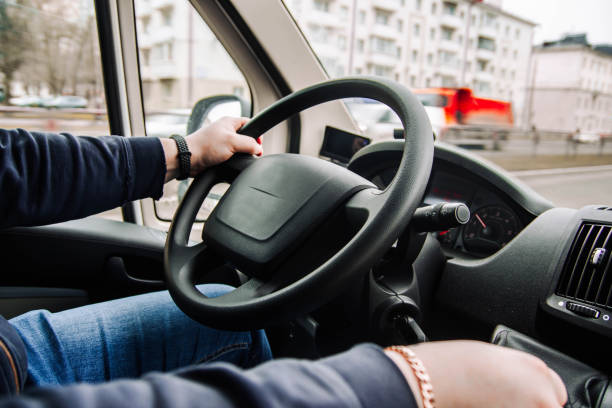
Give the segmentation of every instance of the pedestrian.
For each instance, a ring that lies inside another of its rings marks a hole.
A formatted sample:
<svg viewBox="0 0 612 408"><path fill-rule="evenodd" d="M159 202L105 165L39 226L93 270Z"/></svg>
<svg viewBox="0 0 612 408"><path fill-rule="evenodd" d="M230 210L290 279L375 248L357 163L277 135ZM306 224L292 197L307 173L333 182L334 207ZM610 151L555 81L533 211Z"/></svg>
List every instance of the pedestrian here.
<svg viewBox="0 0 612 408"><path fill-rule="evenodd" d="M533 144L533 156L537 155L537 152L538 146L540 142L540 135L535 125L532 125L531 131L531 135Z"/></svg>

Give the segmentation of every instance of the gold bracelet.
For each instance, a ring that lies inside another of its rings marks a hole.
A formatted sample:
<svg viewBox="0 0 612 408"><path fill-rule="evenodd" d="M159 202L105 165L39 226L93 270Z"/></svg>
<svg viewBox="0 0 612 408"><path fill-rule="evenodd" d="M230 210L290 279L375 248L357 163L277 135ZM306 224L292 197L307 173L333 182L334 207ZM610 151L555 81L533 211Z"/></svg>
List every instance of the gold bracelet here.
<svg viewBox="0 0 612 408"><path fill-rule="evenodd" d="M425 367L421 360L417 357L415 353L407 347L403 346L392 346L386 348L386 350L395 352L401 355L411 368L417 380L423 402L424 408L434 408L435 399L430 377L427 372Z"/></svg>

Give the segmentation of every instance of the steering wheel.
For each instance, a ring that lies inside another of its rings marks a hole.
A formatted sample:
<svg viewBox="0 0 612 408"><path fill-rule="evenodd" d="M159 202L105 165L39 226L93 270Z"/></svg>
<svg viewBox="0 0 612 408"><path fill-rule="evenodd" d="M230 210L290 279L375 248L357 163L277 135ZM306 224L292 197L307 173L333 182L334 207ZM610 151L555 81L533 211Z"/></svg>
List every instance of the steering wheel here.
<svg viewBox="0 0 612 408"><path fill-rule="evenodd" d="M323 82L288 95L264 110L242 127L240 133L256 138L281 122L309 107L341 98L366 97L386 104L398 114L404 127L406 141L400 166L392 182L383 192L367 180L338 165L317 158L292 154L276 154L258 158L238 154L223 164L209 168L195 178L175 214L167 238L164 254L165 277L171 297L187 315L208 326L231 330L256 329L303 315L326 303L342 291L353 278L364 275L389 248L407 226L424 193L430 174L433 158L432 129L421 102L404 87L390 80L370 77L352 77ZM220 297L206 298L194 285L214 260L227 260L250 278L243 285ZM224 180L232 184L210 215L203 229L203 242L193 246L188 245L189 234L201 204L213 185Z"/></svg>

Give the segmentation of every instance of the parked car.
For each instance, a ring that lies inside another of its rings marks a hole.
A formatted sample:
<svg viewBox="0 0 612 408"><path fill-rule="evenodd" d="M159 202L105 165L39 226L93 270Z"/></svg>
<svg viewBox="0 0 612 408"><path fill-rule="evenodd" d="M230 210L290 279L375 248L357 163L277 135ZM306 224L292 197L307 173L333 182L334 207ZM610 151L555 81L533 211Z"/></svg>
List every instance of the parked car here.
<svg viewBox="0 0 612 408"><path fill-rule="evenodd" d="M88 104L88 100L80 96L64 95L53 98L49 100L43 101L42 106L49 108L63 109L74 108L86 108Z"/></svg>
<svg viewBox="0 0 612 408"><path fill-rule="evenodd" d="M578 143L587 144L599 143L600 141L601 136L597 134L591 133L579 133L573 136L573 140Z"/></svg>
<svg viewBox="0 0 612 408"><path fill-rule="evenodd" d="M9 102L11 105L23 107L39 107L43 105L43 100L40 96L32 95L25 95L23 96L11 98Z"/></svg>
<svg viewBox="0 0 612 408"><path fill-rule="evenodd" d="M147 136L164 137L168 137L173 134L185 135L186 133L187 125L191 111L188 109L175 109L165 111L151 112L147 114L145 120Z"/></svg>

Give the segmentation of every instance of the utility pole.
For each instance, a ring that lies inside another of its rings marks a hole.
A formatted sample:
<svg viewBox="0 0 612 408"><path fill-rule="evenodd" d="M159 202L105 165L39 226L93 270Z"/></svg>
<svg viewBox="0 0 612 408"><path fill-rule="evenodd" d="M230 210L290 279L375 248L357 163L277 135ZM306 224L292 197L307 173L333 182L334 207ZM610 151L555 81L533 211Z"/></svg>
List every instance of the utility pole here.
<svg viewBox="0 0 612 408"><path fill-rule="evenodd" d="M461 80L460 82L462 87L468 87L468 84L466 82L467 58L469 39L470 30L471 24L471 13L473 4L481 2L483 0L470 0L468 5L467 18L464 42L462 63Z"/></svg>
<svg viewBox="0 0 612 408"><path fill-rule="evenodd" d="M348 76L353 74L354 57L355 35L356 26L357 8L357 0L352 0L352 11L351 20L350 35L348 43L349 50L347 72Z"/></svg>

